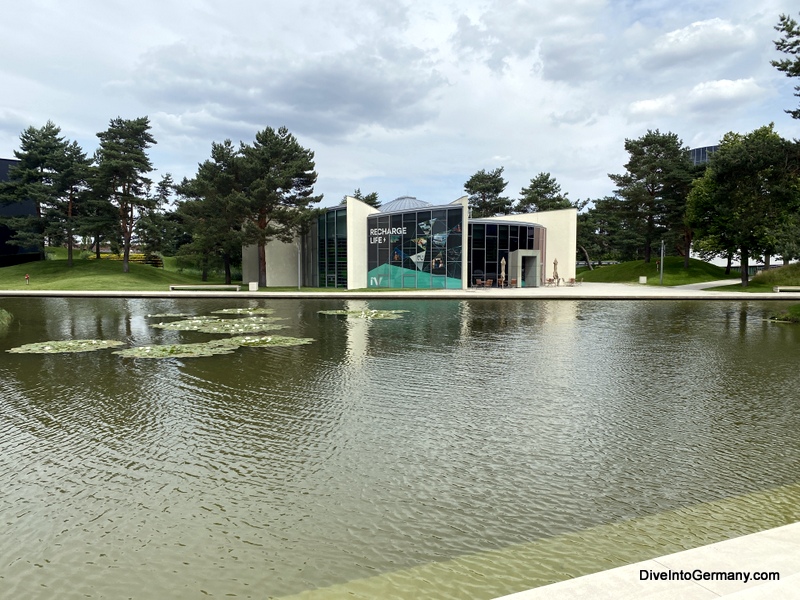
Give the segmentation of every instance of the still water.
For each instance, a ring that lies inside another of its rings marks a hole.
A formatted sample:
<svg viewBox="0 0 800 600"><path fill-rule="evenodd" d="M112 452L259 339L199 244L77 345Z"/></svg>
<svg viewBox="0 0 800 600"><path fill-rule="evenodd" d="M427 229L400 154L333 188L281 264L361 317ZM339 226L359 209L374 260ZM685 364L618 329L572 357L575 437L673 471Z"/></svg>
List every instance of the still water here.
<svg viewBox="0 0 800 600"><path fill-rule="evenodd" d="M800 328L764 321L779 303L472 300L468 301L0 299L0 305L17 317L0 343L0 587L3 597L34 598L278 597L316 598L486 598L800 519L800 371L797 367ZM234 354L204 358L153 360L124 358L105 351L83 354L23 355L4 352L25 343L84 338L118 339L129 345L208 341L210 334L156 330L149 314L175 312L205 315L224 307L272 307L289 327L279 334L315 338L312 345L281 348L240 348ZM320 309L408 309L399 320L370 320L319 314Z"/></svg>

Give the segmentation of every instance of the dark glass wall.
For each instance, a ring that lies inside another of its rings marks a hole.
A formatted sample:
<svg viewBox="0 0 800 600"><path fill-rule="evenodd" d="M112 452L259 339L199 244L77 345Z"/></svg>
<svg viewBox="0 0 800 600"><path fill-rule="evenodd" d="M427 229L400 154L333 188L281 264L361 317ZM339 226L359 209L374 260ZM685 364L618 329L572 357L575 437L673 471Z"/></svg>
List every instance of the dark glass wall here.
<svg viewBox="0 0 800 600"><path fill-rule="evenodd" d="M318 287L347 287L347 215L345 207L336 207L318 218L317 225Z"/></svg>
<svg viewBox="0 0 800 600"><path fill-rule="evenodd" d="M509 254L517 250L543 250L544 240L544 228L533 225L471 222L468 228L470 252L469 256L468 271L470 275L470 284L474 284L476 278L484 279L492 279L496 284L501 268L501 262L504 257L509 264ZM529 286L539 285L537 282L527 282Z"/></svg>
<svg viewBox="0 0 800 600"><path fill-rule="evenodd" d="M434 207L430 209L390 214L379 214L368 217L368 287L433 289L438 288L460 289L462 285L462 254L463 211L461 206L453 207Z"/></svg>

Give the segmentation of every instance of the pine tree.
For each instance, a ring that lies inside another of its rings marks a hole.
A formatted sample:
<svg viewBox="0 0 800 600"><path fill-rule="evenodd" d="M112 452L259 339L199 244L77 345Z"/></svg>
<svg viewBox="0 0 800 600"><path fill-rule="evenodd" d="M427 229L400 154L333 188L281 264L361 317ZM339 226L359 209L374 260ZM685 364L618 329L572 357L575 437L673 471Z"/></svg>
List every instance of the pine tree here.
<svg viewBox="0 0 800 600"><path fill-rule="evenodd" d="M136 224L143 211L153 206L154 202L148 193L152 181L145 176L154 170L146 151L152 145L156 143L150 132L150 123L148 117L126 120L119 117L111 120L109 128L105 131L97 134L101 144L94 157L97 167L95 183L95 193L110 200L118 212L119 234L123 250L123 272L128 272L131 242Z"/></svg>

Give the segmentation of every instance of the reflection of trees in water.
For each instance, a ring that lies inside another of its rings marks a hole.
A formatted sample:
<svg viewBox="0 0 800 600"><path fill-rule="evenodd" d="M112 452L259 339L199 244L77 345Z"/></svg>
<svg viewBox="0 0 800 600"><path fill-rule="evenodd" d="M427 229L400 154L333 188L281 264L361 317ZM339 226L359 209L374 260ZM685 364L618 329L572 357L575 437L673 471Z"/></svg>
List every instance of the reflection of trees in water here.
<svg viewBox="0 0 800 600"><path fill-rule="evenodd" d="M796 466L800 460L800 442L788 432L800 426L800 415L785 391L800 388L800 376L784 365L786 349L799 341L796 336L763 321L770 308L762 303L684 302L593 303L602 325L596 342L577 346L585 380L596 384L579 390L580 400L574 407L584 409L583 423L589 435L575 436L579 451L596 464L596 473L602 473L598 486L607 478L618 489L626 490L619 509L658 510L663 500L683 505L796 481ZM641 452L641 440L647 440L648 452ZM770 456L770 468L764 467L763 456ZM650 472L657 463L660 474ZM701 488L697 480L708 482Z"/></svg>

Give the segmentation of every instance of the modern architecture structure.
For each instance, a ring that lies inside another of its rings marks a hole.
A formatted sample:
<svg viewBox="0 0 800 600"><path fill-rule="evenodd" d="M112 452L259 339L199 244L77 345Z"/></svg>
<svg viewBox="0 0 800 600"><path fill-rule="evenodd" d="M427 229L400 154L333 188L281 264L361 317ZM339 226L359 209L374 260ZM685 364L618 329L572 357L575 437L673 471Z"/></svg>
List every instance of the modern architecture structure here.
<svg viewBox="0 0 800 600"><path fill-rule="evenodd" d="M319 217L309 233L291 243L272 241L265 247L268 287L297 286L355 289L374 288L467 289L479 280L521 287L541 286L553 276L556 263L558 278L575 278L576 259L577 209L572 209L471 219L466 195L449 204L435 205L410 197L402 197L376 208L349 196L342 205L331 208ZM243 281L258 281L258 248L253 246L243 248Z"/></svg>
<svg viewBox="0 0 800 600"><path fill-rule="evenodd" d="M15 232L8 226L0 222L0 267L25 263L42 259L42 254L35 248L25 248L9 243ZM37 205L32 199L27 201L5 204L0 200L0 220L5 217L30 216L37 214ZM5 182L9 180L9 171L20 161L9 159L0 159L0 182Z"/></svg>
<svg viewBox="0 0 800 600"><path fill-rule="evenodd" d="M703 164L708 162L711 154L719 148L718 144L713 146L699 147L690 149L689 152L690 158L694 165Z"/></svg>

